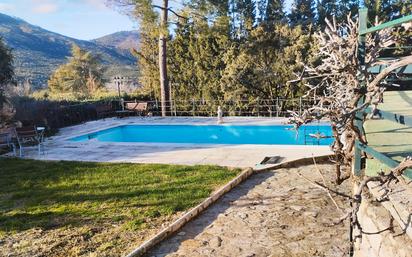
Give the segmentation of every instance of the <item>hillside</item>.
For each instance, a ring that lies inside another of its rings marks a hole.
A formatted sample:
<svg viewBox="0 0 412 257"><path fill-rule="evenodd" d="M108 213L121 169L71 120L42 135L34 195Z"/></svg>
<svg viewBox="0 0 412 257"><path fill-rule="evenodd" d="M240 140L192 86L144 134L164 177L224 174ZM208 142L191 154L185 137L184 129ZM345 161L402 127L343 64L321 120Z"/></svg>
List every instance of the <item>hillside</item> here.
<svg viewBox="0 0 412 257"><path fill-rule="evenodd" d="M129 51L132 48L137 48L139 43L139 40L140 36L138 31L121 31L92 40L92 42L96 43L103 46L109 47L113 47L115 48Z"/></svg>
<svg viewBox="0 0 412 257"><path fill-rule="evenodd" d="M72 38L48 31L40 27L29 24L23 20L0 13L0 36L9 47L13 49L15 65L16 76L19 81L23 81L29 78L35 88L44 87L50 74L60 65L66 62L67 58L70 54L71 45L74 43L87 50L100 55L104 64L108 66L108 70L113 71L114 68L120 71L122 76L133 76L136 72L135 64L136 60L130 53L123 48L117 48L116 45L123 45L120 39L110 35L104 40L104 44L97 41L85 41ZM109 43L111 39L115 43Z"/></svg>

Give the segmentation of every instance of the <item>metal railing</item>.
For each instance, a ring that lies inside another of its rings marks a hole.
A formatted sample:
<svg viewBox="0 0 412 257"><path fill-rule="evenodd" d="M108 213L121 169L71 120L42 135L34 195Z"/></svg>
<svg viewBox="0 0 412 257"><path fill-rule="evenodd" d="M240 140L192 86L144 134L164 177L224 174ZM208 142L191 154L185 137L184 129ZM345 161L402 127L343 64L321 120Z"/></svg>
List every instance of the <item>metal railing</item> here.
<svg viewBox="0 0 412 257"><path fill-rule="evenodd" d="M359 11L359 53L358 57L360 65L365 66L366 46L366 35L375 32L400 25L404 23L412 21L412 15L410 15L369 28L367 27L368 21L368 8L361 8ZM364 152L383 163L389 167L394 168L399 165L399 163L369 146L362 143L358 140L355 140L355 146L354 157L352 165L352 170L355 176L361 176L362 164L362 152ZM388 120L407 126L412 127L412 118L397 114L383 111L380 111L381 117ZM363 122L364 116L362 111L358 111L357 115L356 125L359 130L363 132ZM360 77L359 80L361 87L365 87L365 77ZM363 104L363 99L358 104ZM412 176L412 173L408 173L408 176Z"/></svg>
<svg viewBox="0 0 412 257"><path fill-rule="evenodd" d="M313 105L315 100L300 98L289 99L278 98L274 99L237 100L175 100L166 102L167 116L198 116L213 117L217 115L218 105L222 108L224 116L244 116L267 117L289 117L290 115L289 111L293 111L301 114L306 108ZM161 103L158 101L148 101L148 110L155 116L161 116Z"/></svg>
<svg viewBox="0 0 412 257"><path fill-rule="evenodd" d="M374 148L362 143L358 139L355 142L355 152L360 155L356 157L361 160L362 151L392 169L397 167L400 163L397 161L376 150ZM403 125L407 128L412 128L412 117L380 110L373 114L378 116L382 119L386 120ZM360 174L363 165L360 160L359 164L354 166L355 174L361 175ZM412 170L407 170L404 175L412 179ZM369 108L365 111L370 114L373 111Z"/></svg>

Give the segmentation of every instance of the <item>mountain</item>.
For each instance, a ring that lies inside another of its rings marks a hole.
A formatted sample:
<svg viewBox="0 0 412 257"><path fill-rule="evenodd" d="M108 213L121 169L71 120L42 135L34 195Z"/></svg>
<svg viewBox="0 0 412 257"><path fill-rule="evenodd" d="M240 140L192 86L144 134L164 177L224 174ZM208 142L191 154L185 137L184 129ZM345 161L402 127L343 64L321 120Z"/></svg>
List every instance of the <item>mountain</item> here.
<svg viewBox="0 0 412 257"><path fill-rule="evenodd" d="M117 49L120 49L128 51L132 48L137 48L139 43L140 36L138 31L122 31L111 34L92 40L92 42L96 43L103 46L109 47L113 47Z"/></svg>
<svg viewBox="0 0 412 257"><path fill-rule="evenodd" d="M28 79L32 82L34 88L40 88L46 86L49 75L60 65L66 62L67 58L70 54L71 45L74 43L82 48L97 54L101 57L103 64L108 67L108 77L114 73L123 76L127 76L131 77L136 76L136 60L125 47L130 40L127 39L128 32L120 32L121 37L116 36L117 33L102 38L98 40L87 41L71 38L57 33L51 32L40 27L28 23L21 19L13 17L0 13L0 36L4 41L12 50L16 75L18 81L24 81ZM130 32L135 35L137 32Z"/></svg>

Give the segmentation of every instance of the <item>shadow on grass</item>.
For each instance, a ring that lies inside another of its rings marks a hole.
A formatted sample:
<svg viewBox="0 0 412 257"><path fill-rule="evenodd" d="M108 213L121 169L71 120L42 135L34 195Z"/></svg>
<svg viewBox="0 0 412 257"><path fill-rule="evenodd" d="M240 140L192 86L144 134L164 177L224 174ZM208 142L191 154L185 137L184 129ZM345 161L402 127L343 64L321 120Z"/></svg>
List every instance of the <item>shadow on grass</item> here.
<svg viewBox="0 0 412 257"><path fill-rule="evenodd" d="M39 227L45 229L68 225L76 226L89 221L97 222L141 220L171 214L188 209L203 200L218 186L234 177L240 171L211 166L195 166L191 167L163 165L115 164L67 162L48 162L14 159L0 159L0 215L0 232L21 231L35 227Z"/></svg>

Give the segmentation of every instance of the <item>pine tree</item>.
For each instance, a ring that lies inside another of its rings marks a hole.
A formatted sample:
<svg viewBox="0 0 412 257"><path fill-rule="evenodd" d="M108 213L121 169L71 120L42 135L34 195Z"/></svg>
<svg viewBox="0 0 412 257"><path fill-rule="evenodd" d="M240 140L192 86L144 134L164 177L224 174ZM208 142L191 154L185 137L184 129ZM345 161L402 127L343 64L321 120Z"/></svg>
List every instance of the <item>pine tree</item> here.
<svg viewBox="0 0 412 257"><path fill-rule="evenodd" d="M291 12L289 15L289 19L292 26L300 25L307 26L314 23L315 19L315 10L314 12L315 7L314 0L294 0L293 4L292 2L292 7Z"/></svg>
<svg viewBox="0 0 412 257"><path fill-rule="evenodd" d="M104 70L100 64L99 57L94 55L90 52L84 50L73 43L71 53L72 55L69 59L68 63L61 65L51 76L48 82L48 86L51 93L64 93L71 94L78 98L82 98L91 96L99 89L103 87L104 83L103 74Z"/></svg>

